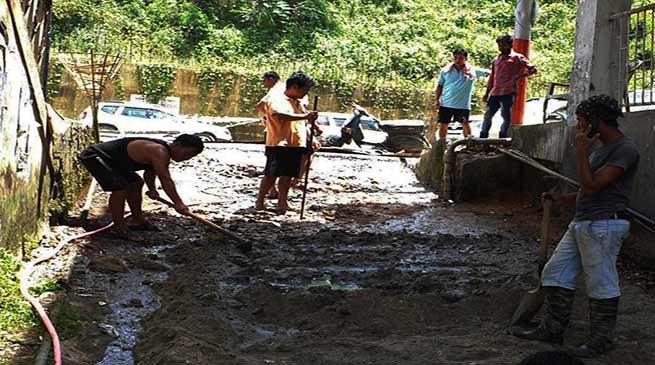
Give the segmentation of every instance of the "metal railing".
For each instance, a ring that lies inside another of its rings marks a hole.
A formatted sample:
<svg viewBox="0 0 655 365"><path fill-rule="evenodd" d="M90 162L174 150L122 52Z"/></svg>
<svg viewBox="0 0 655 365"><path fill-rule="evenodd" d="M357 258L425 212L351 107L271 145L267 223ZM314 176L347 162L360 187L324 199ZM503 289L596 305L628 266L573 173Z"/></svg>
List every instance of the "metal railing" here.
<svg viewBox="0 0 655 365"><path fill-rule="evenodd" d="M632 106L655 105L655 3L650 5L634 9L611 16L612 30L614 45L619 52L618 65L616 69L617 85L623 92L623 104L628 112Z"/></svg>

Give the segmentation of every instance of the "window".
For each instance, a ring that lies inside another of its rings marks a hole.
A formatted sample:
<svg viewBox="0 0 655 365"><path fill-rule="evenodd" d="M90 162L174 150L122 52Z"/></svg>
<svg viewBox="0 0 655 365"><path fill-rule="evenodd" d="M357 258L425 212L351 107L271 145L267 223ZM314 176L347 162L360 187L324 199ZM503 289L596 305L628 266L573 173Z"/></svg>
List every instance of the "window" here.
<svg viewBox="0 0 655 365"><path fill-rule="evenodd" d="M163 111L152 109L148 109L149 115L151 115L150 118L157 119L174 119L174 116L171 114L167 113Z"/></svg>
<svg viewBox="0 0 655 365"><path fill-rule="evenodd" d="M334 118L335 125L340 127L343 126L346 121L346 118Z"/></svg>
<svg viewBox="0 0 655 365"><path fill-rule="evenodd" d="M329 124L328 118L325 116L319 116L319 117L316 121L316 123L317 125L328 126Z"/></svg>
<svg viewBox="0 0 655 365"><path fill-rule="evenodd" d="M149 118L152 113L150 112L149 114L148 109L140 108L129 107L125 107L122 112L122 115L130 117L143 118Z"/></svg>
<svg viewBox="0 0 655 365"><path fill-rule="evenodd" d="M372 119L362 118L360 123L362 128L368 130L372 130L376 131L380 129L379 128L375 120Z"/></svg>
<svg viewBox="0 0 655 365"><path fill-rule="evenodd" d="M118 107L119 106L111 105L106 105L101 108L102 113L103 112L109 114L113 114L117 111Z"/></svg>

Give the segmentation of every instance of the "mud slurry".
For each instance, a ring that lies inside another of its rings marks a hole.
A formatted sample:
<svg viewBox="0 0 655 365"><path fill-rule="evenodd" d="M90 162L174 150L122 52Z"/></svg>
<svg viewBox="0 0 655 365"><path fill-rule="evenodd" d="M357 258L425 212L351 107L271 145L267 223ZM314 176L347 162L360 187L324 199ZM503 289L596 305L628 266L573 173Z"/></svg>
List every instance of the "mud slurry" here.
<svg viewBox="0 0 655 365"><path fill-rule="evenodd" d="M435 195L417 184L410 167L413 162L390 158L319 154L312 174L306 219L300 222L297 211L281 216L251 210L265 157L260 146L234 145L213 145L196 159L177 167L173 174L183 197L195 204L191 209L251 240L254 244L251 253L241 253L231 241L171 212L154 216L155 222L166 231L153 235L157 245L170 245L158 252L156 261L171 269L160 280L146 279L141 283L154 289L148 310L122 324L108 319L118 330L136 328L136 346L122 345L136 364L510 364L532 353L554 347L534 342L522 341L506 334L507 324L523 293L536 284L536 238L501 216L464 213L435 200ZM644 309L655 304L651 296L627 283L618 333L618 350L590 364L648 364L655 354L655 327ZM587 333L584 300L581 289L571 329L567 333L566 344L575 345ZM122 249L114 252L124 259L130 271L137 271L126 257L151 257L149 249ZM294 191L290 202L299 208L300 192ZM109 285L123 285L120 272ZM104 250L115 246L100 241ZM538 227L540 214L533 217Z"/></svg>

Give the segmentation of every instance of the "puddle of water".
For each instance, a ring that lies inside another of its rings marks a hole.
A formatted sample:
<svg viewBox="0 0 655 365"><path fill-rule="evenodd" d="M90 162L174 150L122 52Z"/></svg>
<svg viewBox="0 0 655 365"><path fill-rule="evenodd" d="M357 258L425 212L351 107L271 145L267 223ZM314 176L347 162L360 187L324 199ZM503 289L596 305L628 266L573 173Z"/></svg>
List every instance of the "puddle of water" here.
<svg viewBox="0 0 655 365"><path fill-rule="evenodd" d="M480 236L486 233L498 233L493 225L479 224L480 218L472 214L457 213L452 219L443 208L430 208L412 214L408 216L390 219L381 224L373 224L365 227L366 230L376 233L387 233L404 232L413 234L430 235L449 234L457 236L467 235L472 236Z"/></svg>
<svg viewBox="0 0 655 365"><path fill-rule="evenodd" d="M164 281L168 276L164 273L155 274L133 271L128 273L117 275L118 283L112 291L110 308L112 313L106 318L105 329L111 331L115 338L108 347L102 360L97 365L133 364L133 349L136 344L137 337L141 329L140 320L160 307L160 303L158 298L151 287L142 284L144 280L159 282Z"/></svg>
<svg viewBox="0 0 655 365"><path fill-rule="evenodd" d="M351 291L360 290L363 288L354 282L347 282L343 281L337 282L333 282L327 278L322 280L313 280L307 283L298 283L276 282L270 282L269 284L274 287L284 289L294 289L298 290L300 289L305 290L313 288L320 288L322 287L329 288L336 291Z"/></svg>
<svg viewBox="0 0 655 365"><path fill-rule="evenodd" d="M353 282L333 282L328 279L325 280L313 281L306 285L305 289L315 288L328 287L332 290L341 291L348 291L361 290L362 288L357 284Z"/></svg>
<svg viewBox="0 0 655 365"><path fill-rule="evenodd" d="M155 273L134 269L126 273L115 275L116 282L111 284L107 294L107 300L110 304L111 313L105 319L105 323L100 325L106 332L111 334L116 338L108 345L102 360L96 365L134 365L133 349L136 344L137 337L141 330L139 321L149 314L159 309L160 305L159 299L151 287L142 283L146 280L152 282L163 282L169 275L165 272L159 272ZM98 273L93 273L90 277L95 286L102 286L106 280L106 276ZM158 255L164 250L172 246L157 246L143 249L145 253Z"/></svg>
<svg viewBox="0 0 655 365"><path fill-rule="evenodd" d="M243 329L249 336L254 338L244 342L239 346L241 350L247 351L251 348L260 344L265 343L276 339L281 340L292 337L301 335L305 332L299 329L291 328L276 327L268 325L264 326L258 326L249 326ZM242 323L238 327L243 327Z"/></svg>
<svg viewBox="0 0 655 365"><path fill-rule="evenodd" d="M455 267L438 267L426 265L408 265L404 266L400 266L398 269L402 272L410 272L431 273L459 273L464 272L467 268Z"/></svg>
<svg viewBox="0 0 655 365"><path fill-rule="evenodd" d="M319 269L320 272L329 273L367 273L374 272L379 270L379 268L375 266L361 266L349 267L333 265L334 266L329 266Z"/></svg>

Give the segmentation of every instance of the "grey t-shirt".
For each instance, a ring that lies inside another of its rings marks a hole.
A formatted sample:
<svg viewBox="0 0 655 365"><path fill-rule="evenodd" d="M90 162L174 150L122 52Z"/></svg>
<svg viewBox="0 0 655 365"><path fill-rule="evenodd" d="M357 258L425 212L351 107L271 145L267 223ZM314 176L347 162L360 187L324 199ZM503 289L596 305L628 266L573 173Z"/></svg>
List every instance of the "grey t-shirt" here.
<svg viewBox="0 0 655 365"><path fill-rule="evenodd" d="M618 212L626 210L632 190L633 181L636 173L639 160L639 153L635 144L630 138L624 137L611 142L593 151L589 157L590 164L592 172L595 172L606 165L611 165L620 167L624 169L624 173L612 184L600 191L590 195L584 195L579 191L576 202L576 208L575 221L596 220L608 219Z"/></svg>

